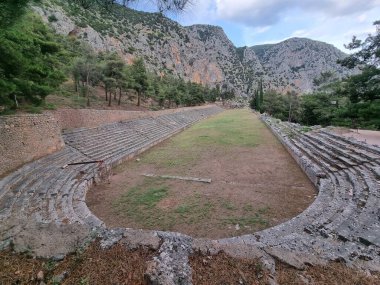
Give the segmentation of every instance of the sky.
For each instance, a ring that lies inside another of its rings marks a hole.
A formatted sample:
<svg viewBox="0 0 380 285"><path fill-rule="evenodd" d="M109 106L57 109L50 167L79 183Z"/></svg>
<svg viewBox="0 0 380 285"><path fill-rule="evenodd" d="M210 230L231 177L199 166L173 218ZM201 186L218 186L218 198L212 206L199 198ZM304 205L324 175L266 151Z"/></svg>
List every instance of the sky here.
<svg viewBox="0 0 380 285"><path fill-rule="evenodd" d="M354 35L361 39L365 39L368 34L377 32L372 22L380 19L380 0L281 0L189 0L192 2L183 13L167 16L185 26L195 24L208 24L221 26L229 38L237 47L279 42L292 37L304 37L329 43L346 52L344 45L350 42ZM148 10L147 3L141 2L133 8Z"/></svg>

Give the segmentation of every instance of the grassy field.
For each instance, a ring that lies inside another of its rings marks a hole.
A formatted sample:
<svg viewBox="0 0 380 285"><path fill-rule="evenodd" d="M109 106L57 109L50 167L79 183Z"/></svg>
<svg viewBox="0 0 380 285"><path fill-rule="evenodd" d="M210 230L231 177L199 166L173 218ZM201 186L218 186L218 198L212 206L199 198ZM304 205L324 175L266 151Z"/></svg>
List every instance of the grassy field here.
<svg viewBox="0 0 380 285"><path fill-rule="evenodd" d="M258 118L250 110L229 110L200 122L143 154L136 160L132 160L115 168L110 184L99 185L89 193L87 202L93 212L110 226L122 226L138 228L178 231L196 236L216 238L249 233L274 225L298 214L313 201L314 188L280 144ZM211 184L154 177L146 177L142 174L171 175L212 179Z"/></svg>
<svg viewBox="0 0 380 285"><path fill-rule="evenodd" d="M156 149L145 154L142 158L142 163L149 163L164 167L184 167L196 164L205 149L217 150L223 153L232 147L254 147L260 144L261 140L260 131L266 127L261 124L250 124L249 121L252 121L252 113L247 110L242 110L238 111L228 111L201 122L193 126L189 129L170 139L170 143L163 145Z"/></svg>

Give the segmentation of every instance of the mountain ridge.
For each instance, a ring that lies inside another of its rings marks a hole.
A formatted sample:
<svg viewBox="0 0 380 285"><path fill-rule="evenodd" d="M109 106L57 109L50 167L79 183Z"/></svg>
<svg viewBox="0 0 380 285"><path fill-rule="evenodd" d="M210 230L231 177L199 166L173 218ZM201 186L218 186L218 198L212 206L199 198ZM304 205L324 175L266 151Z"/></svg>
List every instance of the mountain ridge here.
<svg viewBox="0 0 380 285"><path fill-rule="evenodd" d="M198 24L183 26L176 22L157 13L150 13L138 11L127 8L116 7L111 15L99 9L86 10L77 5L60 0L44 0L40 6L34 8L36 12L60 34L74 36L87 42L97 51L116 51L126 62L131 63L135 57L143 57L148 69L160 75L168 74L212 87L218 85L223 89L234 89L236 94L242 96L251 96L260 79L264 80L264 88L276 90L280 92L295 91L299 93L308 92L313 89L312 82L321 72L334 71L340 78L353 72L336 64L336 60L345 57L344 53L331 45L325 43L303 38L292 38L276 44L254 46L250 47L236 47L231 41L220 26ZM260 46L262 51L257 51ZM51 22L53 15L55 20Z"/></svg>

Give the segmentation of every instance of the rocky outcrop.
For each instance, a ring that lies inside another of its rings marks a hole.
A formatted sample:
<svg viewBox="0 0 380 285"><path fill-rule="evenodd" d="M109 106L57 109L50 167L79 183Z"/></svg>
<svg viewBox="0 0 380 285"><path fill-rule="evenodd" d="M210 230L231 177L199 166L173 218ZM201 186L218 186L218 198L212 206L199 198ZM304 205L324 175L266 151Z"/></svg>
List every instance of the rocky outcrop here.
<svg viewBox="0 0 380 285"><path fill-rule="evenodd" d="M333 71L339 79L353 72L337 64L337 60L344 58L346 54L329 44L304 38L291 38L280 43L272 45L254 46L248 49L256 51L265 74L267 80L265 80L266 88L277 90L283 92L289 91L306 92L313 90L313 79L317 78L322 72Z"/></svg>
<svg viewBox="0 0 380 285"><path fill-rule="evenodd" d="M96 7L86 10L67 1L57 0L53 2L46 0L41 6L33 8L59 33L79 38L87 42L97 51L116 51L126 62L131 63L135 57L143 57L148 68L160 75L167 74L176 76L212 87L218 85L225 89L234 89L237 95L248 96L253 95L253 89L257 88L259 80L263 79L265 88L284 92L292 90L299 92L306 92L312 89L312 80L323 71L332 71L342 76L350 72L336 64L336 60L346 55L334 47L325 43L305 39L295 38L273 45L236 48L226 35L222 28L209 25L196 25L185 27L159 14L140 12L116 6L112 14Z"/></svg>

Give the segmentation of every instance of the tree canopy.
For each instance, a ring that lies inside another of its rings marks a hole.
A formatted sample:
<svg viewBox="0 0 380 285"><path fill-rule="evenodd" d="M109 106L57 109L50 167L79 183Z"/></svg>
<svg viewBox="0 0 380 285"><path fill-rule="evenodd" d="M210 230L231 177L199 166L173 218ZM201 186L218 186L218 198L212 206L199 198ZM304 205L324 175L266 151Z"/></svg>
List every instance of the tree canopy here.
<svg viewBox="0 0 380 285"><path fill-rule="evenodd" d="M189 5L191 1L189 0L152 0L151 3L157 8L160 13L171 12L179 12L183 11ZM74 2L80 5L86 9L91 7L91 5L100 5L108 9L112 7L112 5L118 4L127 7L131 4L137 2L141 2L141 0L68 0Z"/></svg>
<svg viewBox="0 0 380 285"><path fill-rule="evenodd" d="M55 34L51 32L49 28L44 25L41 20L32 14L28 14L23 17L9 29L2 30L0 33L0 55L0 104L10 106L14 108L18 106L20 101L24 101L37 104L41 103L46 96L65 79L63 68L66 56L62 49L62 45L57 41Z"/></svg>

